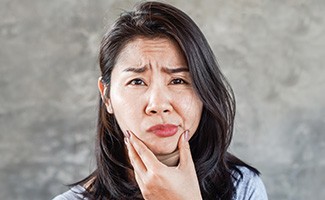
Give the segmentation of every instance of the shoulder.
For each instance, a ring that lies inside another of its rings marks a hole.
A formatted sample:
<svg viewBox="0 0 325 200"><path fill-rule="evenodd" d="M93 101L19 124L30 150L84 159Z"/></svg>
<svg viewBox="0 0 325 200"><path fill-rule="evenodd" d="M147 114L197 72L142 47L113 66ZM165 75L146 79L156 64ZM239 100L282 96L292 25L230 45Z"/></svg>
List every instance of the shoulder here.
<svg viewBox="0 0 325 200"><path fill-rule="evenodd" d="M236 189L235 200L268 200L267 195L264 184L258 174L257 174L246 167L238 166L239 172L234 172L234 185Z"/></svg>
<svg viewBox="0 0 325 200"><path fill-rule="evenodd" d="M82 197L84 196L82 194L85 190L82 186L78 185L73 187L72 188L64 193L61 194L57 196L53 199L51 200L78 200L83 199L87 200L86 199Z"/></svg>

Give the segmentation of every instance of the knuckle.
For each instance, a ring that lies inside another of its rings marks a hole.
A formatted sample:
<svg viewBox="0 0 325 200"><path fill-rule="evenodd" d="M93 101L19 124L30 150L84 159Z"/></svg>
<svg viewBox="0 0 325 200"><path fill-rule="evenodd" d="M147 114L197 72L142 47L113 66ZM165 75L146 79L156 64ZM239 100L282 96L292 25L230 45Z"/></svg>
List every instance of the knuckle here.
<svg viewBox="0 0 325 200"><path fill-rule="evenodd" d="M150 175L152 176L156 176L161 173L161 170L159 166L153 164L150 169Z"/></svg>
<svg viewBox="0 0 325 200"><path fill-rule="evenodd" d="M142 194L145 199L150 199L154 196L156 192L159 187L163 181L162 182L162 178L157 171L155 171L151 170L147 172L146 176L143 180L143 184L141 190ZM158 185L158 188L157 187Z"/></svg>
<svg viewBox="0 0 325 200"><path fill-rule="evenodd" d="M160 176L153 172L152 171L148 171L148 173L144 181L145 185L146 185L147 189L152 189L155 184L155 183L159 182Z"/></svg>

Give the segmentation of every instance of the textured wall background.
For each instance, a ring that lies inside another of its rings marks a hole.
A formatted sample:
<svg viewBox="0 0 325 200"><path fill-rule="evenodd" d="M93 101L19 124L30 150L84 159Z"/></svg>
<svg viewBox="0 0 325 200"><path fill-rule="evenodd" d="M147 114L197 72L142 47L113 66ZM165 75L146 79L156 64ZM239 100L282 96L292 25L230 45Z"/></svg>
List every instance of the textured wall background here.
<svg viewBox="0 0 325 200"><path fill-rule="evenodd" d="M169 2L185 11L196 21L206 35L212 46L224 72L233 86L238 101L238 111L235 135L231 151L260 169L270 199L284 200L325 199L325 167L325 100L324 96L325 88L325 48L325 0L244 0L236 1L216 0L204 1L170 0ZM97 56L100 39L105 29L110 26L123 9L131 9L135 1L99 0L59 0L55 1L33 0L26 1L10 0L1 0L0 11L0 154L0 199L32 200L49 199L67 189L64 185L80 179L89 173L94 166L93 147L96 119L97 100L98 96L96 82L99 74L97 68Z"/></svg>

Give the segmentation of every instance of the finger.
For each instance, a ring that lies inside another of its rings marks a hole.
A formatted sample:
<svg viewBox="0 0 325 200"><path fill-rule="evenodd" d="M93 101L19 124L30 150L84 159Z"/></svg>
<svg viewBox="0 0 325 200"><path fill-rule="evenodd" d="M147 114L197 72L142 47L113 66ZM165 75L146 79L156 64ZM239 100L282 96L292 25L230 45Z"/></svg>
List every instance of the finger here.
<svg viewBox="0 0 325 200"><path fill-rule="evenodd" d="M137 182L140 189L143 188L144 184L142 176L140 176L139 172L135 171L134 170L134 174L136 182ZM142 173L141 175L143 175Z"/></svg>
<svg viewBox="0 0 325 200"><path fill-rule="evenodd" d="M180 154L179 168L191 167L195 165L194 164L192 158L189 142L188 143L189 137L189 132L187 129L181 136L178 143L178 146Z"/></svg>
<svg viewBox="0 0 325 200"><path fill-rule="evenodd" d="M129 157L131 164L136 172L139 173L145 173L147 170L144 164L139 156L135 150L133 146L130 142L129 137L128 139L126 136L125 141L127 148Z"/></svg>
<svg viewBox="0 0 325 200"><path fill-rule="evenodd" d="M159 166L161 164L157 158L149 148L136 136L130 131L129 130L130 136L130 142L141 159L143 163L148 170L153 169L154 169Z"/></svg>

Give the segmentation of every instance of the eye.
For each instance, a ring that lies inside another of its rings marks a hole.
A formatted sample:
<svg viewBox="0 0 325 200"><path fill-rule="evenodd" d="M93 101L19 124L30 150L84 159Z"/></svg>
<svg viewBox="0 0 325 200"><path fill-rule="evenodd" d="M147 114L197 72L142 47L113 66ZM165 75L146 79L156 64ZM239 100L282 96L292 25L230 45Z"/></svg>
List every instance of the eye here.
<svg viewBox="0 0 325 200"><path fill-rule="evenodd" d="M132 80L127 84L134 85L146 85L143 80L142 80L138 78Z"/></svg>
<svg viewBox="0 0 325 200"><path fill-rule="evenodd" d="M187 82L180 78L176 78L172 80L171 83L172 84L187 84Z"/></svg>

